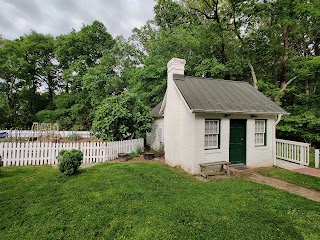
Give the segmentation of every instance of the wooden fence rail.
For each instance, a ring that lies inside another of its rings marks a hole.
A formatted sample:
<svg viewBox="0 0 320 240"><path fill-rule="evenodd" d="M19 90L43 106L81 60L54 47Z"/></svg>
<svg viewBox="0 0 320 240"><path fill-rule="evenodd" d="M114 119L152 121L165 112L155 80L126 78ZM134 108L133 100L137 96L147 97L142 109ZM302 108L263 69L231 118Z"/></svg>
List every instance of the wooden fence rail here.
<svg viewBox="0 0 320 240"><path fill-rule="evenodd" d="M310 144L299 142L291 141L280 139L276 139L276 157L279 159L286 160L292 162L298 163L299 164L308 166L309 164L309 156Z"/></svg>
<svg viewBox="0 0 320 240"><path fill-rule="evenodd" d="M64 143L42 142L0 142L0 154L3 160L4 166L17 165L15 166L34 165L54 165L58 163L57 158L59 151L66 149L66 150L77 149L83 151L83 163L103 162L113 160L117 158L119 153L128 153L136 150L140 147L143 148L144 144L144 139L135 139L133 140L119 141L106 143L102 142L80 142Z"/></svg>

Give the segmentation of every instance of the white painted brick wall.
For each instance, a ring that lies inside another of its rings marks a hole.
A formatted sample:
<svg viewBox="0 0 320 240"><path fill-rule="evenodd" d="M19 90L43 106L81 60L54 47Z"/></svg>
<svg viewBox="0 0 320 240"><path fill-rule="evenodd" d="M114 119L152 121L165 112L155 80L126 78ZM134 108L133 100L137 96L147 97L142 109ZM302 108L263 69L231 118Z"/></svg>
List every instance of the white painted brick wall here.
<svg viewBox="0 0 320 240"><path fill-rule="evenodd" d="M264 167L273 166L273 144L275 144L275 137L273 129L275 129L273 127L275 123L275 116L259 116L259 118L249 118L247 121L247 166L252 167ZM266 131L267 137L267 142L266 146L255 146L255 119L267 119L267 127Z"/></svg>
<svg viewBox="0 0 320 240"><path fill-rule="evenodd" d="M195 115L191 113L183 98L179 92L173 81L173 73L180 74L184 74L184 64L179 60L174 59L168 63L167 100L164 115L164 130L165 152L165 162L172 166L181 166L185 170L192 173L195 173L194 164L195 159L194 154L195 125Z"/></svg>
<svg viewBox="0 0 320 240"><path fill-rule="evenodd" d="M273 146L275 138L273 128L275 121L275 116L259 116L259 118L253 118L249 115L232 115L228 117L224 117L224 114L196 114L196 119L195 156L195 173L199 173L200 171L199 163L211 162L218 161L229 161L229 151L230 129L230 119L247 119L246 136L247 134L246 145L246 165L250 167L256 167L273 166ZM208 150L204 150L204 131L205 119L220 119L220 149ZM267 119L267 145L263 146L255 147L255 119Z"/></svg>

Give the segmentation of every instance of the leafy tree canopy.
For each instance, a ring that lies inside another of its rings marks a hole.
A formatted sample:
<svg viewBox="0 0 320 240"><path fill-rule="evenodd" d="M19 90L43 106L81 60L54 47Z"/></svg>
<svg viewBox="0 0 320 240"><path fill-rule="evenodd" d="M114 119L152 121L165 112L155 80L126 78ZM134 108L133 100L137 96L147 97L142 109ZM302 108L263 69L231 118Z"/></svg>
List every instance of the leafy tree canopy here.
<svg viewBox="0 0 320 240"><path fill-rule="evenodd" d="M121 95L113 96L106 98L101 105L95 112L95 116L92 127L93 133L100 138L104 139L113 140L123 140L135 138L144 137L146 132L151 130L151 123L153 119L150 114L151 109L148 107L146 107L136 94L125 91Z"/></svg>

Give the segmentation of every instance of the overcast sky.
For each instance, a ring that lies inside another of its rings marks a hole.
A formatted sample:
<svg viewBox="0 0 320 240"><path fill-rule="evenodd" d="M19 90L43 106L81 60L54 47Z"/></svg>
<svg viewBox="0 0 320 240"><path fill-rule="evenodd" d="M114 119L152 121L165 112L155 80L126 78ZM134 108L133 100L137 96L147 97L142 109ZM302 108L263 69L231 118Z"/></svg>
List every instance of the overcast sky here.
<svg viewBox="0 0 320 240"><path fill-rule="evenodd" d="M30 33L30 30L34 30L40 33L49 34L56 36L68 33L74 28L79 31L83 23L90 24L95 20L101 21L106 26L109 33L111 33L114 37L121 34L128 38L131 34L131 30L135 27L141 27L148 20L153 19L153 8L156 3L155 0L0 0L0 32L5 38L12 39L17 38L22 35Z"/></svg>

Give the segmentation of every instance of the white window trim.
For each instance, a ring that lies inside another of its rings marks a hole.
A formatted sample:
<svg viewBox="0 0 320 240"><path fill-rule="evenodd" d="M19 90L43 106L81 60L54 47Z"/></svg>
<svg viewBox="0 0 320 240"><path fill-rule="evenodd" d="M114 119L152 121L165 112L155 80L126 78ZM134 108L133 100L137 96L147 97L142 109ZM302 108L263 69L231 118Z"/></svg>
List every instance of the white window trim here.
<svg viewBox="0 0 320 240"><path fill-rule="evenodd" d="M255 122L255 146L258 147L262 146L266 146L266 120L264 119L256 119ZM259 129L257 132L256 126L257 122L258 122L262 123L263 121L263 130ZM262 142L257 143L257 135L261 135L263 136L262 138Z"/></svg>
<svg viewBox="0 0 320 240"><path fill-rule="evenodd" d="M206 128L207 127L205 127L204 131L204 149L206 150L215 149L219 149L220 133L220 120L216 119L205 119L205 125L206 126L206 125L207 122L212 122L212 123L216 122L217 124L217 128L215 132L213 128L212 130L214 131L210 132L206 132ZM206 146L205 139L206 141L206 136L217 136L216 145Z"/></svg>

